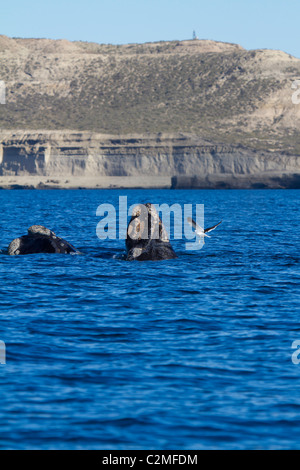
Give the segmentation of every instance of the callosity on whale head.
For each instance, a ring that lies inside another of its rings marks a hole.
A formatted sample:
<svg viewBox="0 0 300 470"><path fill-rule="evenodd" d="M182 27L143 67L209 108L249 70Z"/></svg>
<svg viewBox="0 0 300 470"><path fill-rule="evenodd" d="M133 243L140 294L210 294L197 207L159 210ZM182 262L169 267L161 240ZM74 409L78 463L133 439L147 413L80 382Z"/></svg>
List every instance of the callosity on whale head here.
<svg viewBox="0 0 300 470"><path fill-rule="evenodd" d="M127 256L127 260L134 260L143 261L150 260L154 261L159 260L165 260L177 258L177 256L172 247L169 240L168 235L165 229L154 205L149 203L138 205L134 208L131 219L128 225L126 242Z"/></svg>
<svg viewBox="0 0 300 470"><path fill-rule="evenodd" d="M76 253L80 253L72 245L62 238L57 237L55 233L43 226L35 225L28 228L28 234L14 240L10 244L8 248L8 255L22 255L40 253L61 253L65 254Z"/></svg>

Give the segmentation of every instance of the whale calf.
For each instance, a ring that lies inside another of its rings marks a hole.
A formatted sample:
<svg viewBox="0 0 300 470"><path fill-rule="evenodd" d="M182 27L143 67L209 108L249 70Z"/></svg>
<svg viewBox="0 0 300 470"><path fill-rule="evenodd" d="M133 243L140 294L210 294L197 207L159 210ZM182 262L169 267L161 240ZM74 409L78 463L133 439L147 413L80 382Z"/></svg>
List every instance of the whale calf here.
<svg viewBox="0 0 300 470"><path fill-rule="evenodd" d="M135 260L142 261L150 260L154 261L159 260L166 260L178 258L171 245L166 231L154 205L150 203L146 203L135 206L132 213L131 219L128 225L126 242L127 256L127 260L131 261Z"/></svg>
<svg viewBox="0 0 300 470"><path fill-rule="evenodd" d="M65 240L59 237L52 231L43 226L35 225L28 228L28 234L20 237L11 242L8 248L8 254L12 256L17 255L22 255L40 253L63 253L61 254L79 253L77 249Z"/></svg>

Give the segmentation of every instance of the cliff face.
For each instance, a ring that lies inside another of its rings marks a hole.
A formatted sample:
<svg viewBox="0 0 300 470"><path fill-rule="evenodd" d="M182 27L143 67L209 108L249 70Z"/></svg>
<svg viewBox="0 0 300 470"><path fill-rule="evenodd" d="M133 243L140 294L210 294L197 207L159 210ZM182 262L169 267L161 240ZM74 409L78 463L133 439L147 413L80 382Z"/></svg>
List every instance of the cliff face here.
<svg viewBox="0 0 300 470"><path fill-rule="evenodd" d="M36 182L46 181L44 177L58 178L58 183L50 186L60 186L62 182L61 178L81 181L80 186L89 186L88 181L94 181L93 186L97 187L96 179L106 177L119 177L119 186L126 186L126 178L135 178L137 183L130 183L139 186L138 179L144 176L144 186L159 186L157 178L164 178L162 186L185 187L259 187L294 187L295 183L293 175L300 172L300 156L277 152L256 151L239 146L219 145L213 144L193 136L177 135L150 135L142 137L138 135L117 136L105 136L100 134L86 133L48 132L38 133L5 133L0 148L0 175L4 187L9 186L7 178L15 176L22 177L34 176ZM106 187L110 186L109 179Z"/></svg>
<svg viewBox="0 0 300 470"><path fill-rule="evenodd" d="M66 185L91 187L132 186L142 184L149 187L293 187L298 184L300 147L300 106L292 102L292 84L300 75L300 60L280 51L259 50L247 51L238 45L203 40L166 42L117 46L60 40L8 38L0 35L0 78L6 85L6 104L0 105L0 187L12 187L18 185L62 187Z"/></svg>

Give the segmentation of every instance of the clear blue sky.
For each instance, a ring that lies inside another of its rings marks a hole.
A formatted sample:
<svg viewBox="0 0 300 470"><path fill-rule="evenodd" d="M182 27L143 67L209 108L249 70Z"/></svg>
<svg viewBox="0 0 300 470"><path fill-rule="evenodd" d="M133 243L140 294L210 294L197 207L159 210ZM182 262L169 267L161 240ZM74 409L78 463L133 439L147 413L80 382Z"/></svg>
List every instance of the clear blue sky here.
<svg viewBox="0 0 300 470"><path fill-rule="evenodd" d="M16 37L43 37L56 39L60 38L118 44L166 40L179 40L191 38L194 28L199 38L217 40L238 43L247 49L262 48L281 49L300 58L300 0L12 0L1 2L0 13L0 34Z"/></svg>

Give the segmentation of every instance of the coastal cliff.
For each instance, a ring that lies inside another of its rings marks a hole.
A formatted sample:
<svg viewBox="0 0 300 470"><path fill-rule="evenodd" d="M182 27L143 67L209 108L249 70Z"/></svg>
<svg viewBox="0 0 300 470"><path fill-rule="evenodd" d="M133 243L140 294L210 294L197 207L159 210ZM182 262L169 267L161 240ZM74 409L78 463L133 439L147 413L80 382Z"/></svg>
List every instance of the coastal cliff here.
<svg viewBox="0 0 300 470"><path fill-rule="evenodd" d="M300 163L300 106L292 102L292 84L300 75L300 60L280 51L259 50L247 51L238 45L205 40L181 41L116 46L61 40L8 38L0 35L0 78L6 85L6 103L0 105L0 188L29 187L42 188L63 187L131 187L276 188L299 187Z"/></svg>
<svg viewBox="0 0 300 470"><path fill-rule="evenodd" d="M3 133L0 145L0 188L27 187L44 188L67 187L107 187L162 187L243 188L272 187L276 188L291 187L298 187L300 171L300 156L283 152L259 151L241 146L219 145L208 142L197 137L180 134L176 135L144 135L108 136L86 132L68 132L56 131L23 133L19 131L14 133L8 132Z"/></svg>

